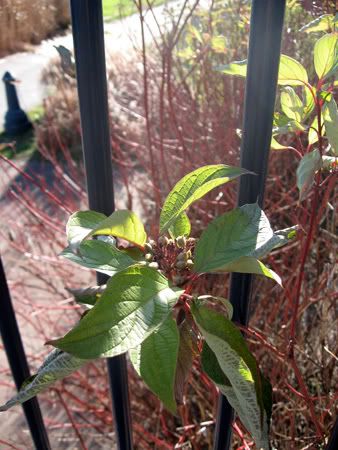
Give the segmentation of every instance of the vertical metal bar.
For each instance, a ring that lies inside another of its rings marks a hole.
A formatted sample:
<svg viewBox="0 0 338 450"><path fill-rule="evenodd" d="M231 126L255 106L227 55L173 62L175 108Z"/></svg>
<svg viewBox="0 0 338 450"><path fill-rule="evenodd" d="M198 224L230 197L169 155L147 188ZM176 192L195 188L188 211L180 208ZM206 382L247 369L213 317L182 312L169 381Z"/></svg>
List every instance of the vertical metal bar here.
<svg viewBox="0 0 338 450"><path fill-rule="evenodd" d="M30 375L29 369L13 307L1 258L0 259L0 330L3 343L15 383L18 391L22 384ZM51 449L38 401L35 397L22 405L34 444L37 450L47 450Z"/></svg>
<svg viewBox="0 0 338 450"><path fill-rule="evenodd" d="M329 441L327 445L326 450L334 450L338 448L338 418L337 418L333 427Z"/></svg>
<svg viewBox="0 0 338 450"><path fill-rule="evenodd" d="M71 11L76 68L81 121L83 151L85 163L89 208L110 215L114 210L114 201L112 161L109 122L105 57L102 6L101 0L71 0ZM123 450L132 449L132 435L130 415L127 370L125 355L107 359L109 378L112 398L118 449ZM99 274L97 283L102 284L106 282L107 277Z"/></svg>
<svg viewBox="0 0 338 450"><path fill-rule="evenodd" d="M257 202L262 208L263 202L272 130L272 126L279 64L281 40L285 8L285 0L253 0L252 4L248 62L246 85L242 143L241 148L241 166L256 173L257 176L242 177L240 181L238 200L238 206L248 203ZM230 290L230 300L234 307L233 321L247 325L252 276L247 274L232 274ZM232 407L222 395L219 400L215 436L214 450L224 450L230 448L231 436L231 423L233 419Z"/></svg>

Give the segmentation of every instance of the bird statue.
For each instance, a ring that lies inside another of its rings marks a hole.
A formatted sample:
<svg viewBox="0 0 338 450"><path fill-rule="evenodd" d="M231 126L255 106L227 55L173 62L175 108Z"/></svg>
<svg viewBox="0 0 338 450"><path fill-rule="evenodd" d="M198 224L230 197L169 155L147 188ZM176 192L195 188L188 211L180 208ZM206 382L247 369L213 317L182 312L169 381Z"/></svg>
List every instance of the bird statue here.
<svg viewBox="0 0 338 450"><path fill-rule="evenodd" d="M69 76L73 78L76 78L76 72L75 63L74 59L70 50L63 46L64 45L60 45L58 46L54 46L58 53L59 53L61 62L61 66L64 72Z"/></svg>

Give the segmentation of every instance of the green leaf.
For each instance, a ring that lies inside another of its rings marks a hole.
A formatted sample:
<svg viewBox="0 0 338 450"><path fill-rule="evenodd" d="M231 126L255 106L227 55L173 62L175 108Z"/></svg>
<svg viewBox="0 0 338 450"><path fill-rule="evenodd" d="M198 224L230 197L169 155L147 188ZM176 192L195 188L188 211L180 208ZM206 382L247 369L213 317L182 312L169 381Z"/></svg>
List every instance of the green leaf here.
<svg viewBox="0 0 338 450"><path fill-rule="evenodd" d="M224 298L219 296L207 295L197 296L197 302L198 300L199 304L204 304L204 302L209 301L216 301L217 303L221 303L225 308L228 319L232 320L233 312L233 307L230 301Z"/></svg>
<svg viewBox="0 0 338 450"><path fill-rule="evenodd" d="M295 85L293 86L302 85L308 82L308 77L307 73L305 69L299 62L292 58L286 55L281 55L279 68L278 79L278 84L281 85Z"/></svg>
<svg viewBox="0 0 338 450"><path fill-rule="evenodd" d="M201 361L202 369L207 375L215 384L219 390L227 399L232 407L236 412L245 427L249 430L251 429L250 417L247 417L247 412L245 408L243 408L233 389L229 380L224 373L219 364L216 356L205 341L202 351L201 356Z"/></svg>
<svg viewBox="0 0 338 450"><path fill-rule="evenodd" d="M98 300L95 305L81 320L77 325L62 338L49 343L80 358L91 359L101 357L109 357L121 354L139 345L165 321L183 291L170 287L167 279L156 270L142 266L134 266L118 273L108 281L106 290Z"/></svg>
<svg viewBox="0 0 338 450"><path fill-rule="evenodd" d="M198 354L197 337L190 324L186 318L179 325L179 347L176 372L175 377L174 393L177 404L180 405L184 404L184 388L192 367L195 356Z"/></svg>
<svg viewBox="0 0 338 450"><path fill-rule="evenodd" d="M316 90L312 85L311 87L311 91L309 86L304 86L304 102L303 117L306 118L310 115L313 110L315 105Z"/></svg>
<svg viewBox="0 0 338 450"><path fill-rule="evenodd" d="M57 381L69 375L73 372L77 370L87 362L86 360L80 359L59 350L53 350L47 357L42 365L38 370L37 374L26 380L17 394L5 404L0 407L0 411L5 411L14 406L25 402L44 390Z"/></svg>
<svg viewBox="0 0 338 450"><path fill-rule="evenodd" d="M234 408L239 403L238 413L242 419L244 414L244 422L246 427L254 439L258 448L269 449L268 428L268 424L269 418L264 406L262 385L260 373L255 359L248 349L245 340L240 332L231 321L218 313L195 302L191 307L191 311L198 327L207 344L215 355L220 368L226 378L221 380L218 373L217 379L227 385L224 381L229 380L234 393L234 398L238 401L234 404Z"/></svg>
<svg viewBox="0 0 338 450"><path fill-rule="evenodd" d="M127 210L116 211L95 227L87 236L87 238L94 235L111 235L123 239L132 243L137 246L143 247L146 241L147 237L142 223L134 212Z"/></svg>
<svg viewBox="0 0 338 450"><path fill-rule="evenodd" d="M334 16L330 14L325 14L313 20L301 28L300 31L303 31L307 33L324 31L328 31L333 28L333 24Z"/></svg>
<svg viewBox="0 0 338 450"><path fill-rule="evenodd" d="M215 272L222 271L223 267L243 256L250 256L252 252L258 249L266 243L273 235L269 222L265 214L257 204L249 204L235 209L220 216L213 220L203 232L197 244L195 251L195 260L194 271L199 273L208 272Z"/></svg>
<svg viewBox="0 0 338 450"><path fill-rule="evenodd" d="M323 36L317 41L314 47L314 63L315 69L319 79L323 79L331 75L336 68L338 68L338 33L330 33Z"/></svg>
<svg viewBox="0 0 338 450"><path fill-rule="evenodd" d="M74 297L76 301L77 302L81 304L90 305L94 305L98 299L102 294L106 288L106 285L97 285L99 286L94 286L86 288L80 288L76 289L68 288L67 289Z"/></svg>
<svg viewBox="0 0 338 450"><path fill-rule="evenodd" d="M217 53L226 53L227 46L227 42L225 36L219 35L220 36L215 36L211 38L211 44L212 50L216 52Z"/></svg>
<svg viewBox="0 0 338 450"><path fill-rule="evenodd" d="M128 247L126 248L120 249L120 251L131 258L136 262L144 261L144 253L140 248L136 247Z"/></svg>
<svg viewBox="0 0 338 450"><path fill-rule="evenodd" d="M273 250L281 247L291 242L295 237L298 229L298 225L294 225L296 226L286 228L281 230L274 231L270 239L269 239L262 245L252 252L250 255L255 258L261 258L265 256Z"/></svg>
<svg viewBox="0 0 338 450"><path fill-rule="evenodd" d="M67 238L71 248L77 248L82 241L99 223L106 219L106 215L93 211L78 211L71 215L68 220L66 227Z"/></svg>
<svg viewBox="0 0 338 450"><path fill-rule="evenodd" d="M277 273L265 266L262 262L255 258L251 256L243 256L236 260L223 266L221 270L223 272L228 272L247 273L261 275L272 279L277 282L282 287L282 283L281 279Z"/></svg>
<svg viewBox="0 0 338 450"><path fill-rule="evenodd" d="M298 121L296 122L301 122L303 115L303 103L296 93L293 88L288 86L281 92L281 106L282 110L288 118Z"/></svg>
<svg viewBox="0 0 338 450"><path fill-rule="evenodd" d="M298 122L294 120L291 120L286 116L279 113L275 113L274 115L273 130L273 136L281 134L285 134L296 131L303 131L304 127Z"/></svg>
<svg viewBox="0 0 338 450"><path fill-rule="evenodd" d="M201 363L202 369L215 384L223 395L226 397L233 408L237 413L246 428L250 427L250 418L246 418L247 414L246 409L242 409L240 402L238 400L229 380L221 369L216 356L206 342L204 342L201 357ZM270 382L261 374L263 400L264 408L267 416L268 426L270 421L272 413L272 388Z"/></svg>
<svg viewBox="0 0 338 450"><path fill-rule="evenodd" d="M247 59L240 61L235 61L225 65L219 66L215 69L218 71L222 72L222 73L235 76L246 77L247 71Z"/></svg>
<svg viewBox="0 0 338 450"><path fill-rule="evenodd" d="M284 150L289 148L289 146L281 144L273 137L271 139L271 143L270 145L272 149L277 150Z"/></svg>
<svg viewBox="0 0 338 450"><path fill-rule="evenodd" d="M312 145L317 142L319 138L318 135L318 120L317 116L315 116L309 128L308 135L308 141L309 145ZM321 115L321 132L323 136L325 132L325 126L323 121L323 117Z"/></svg>
<svg viewBox="0 0 338 450"><path fill-rule="evenodd" d="M175 221L172 226L168 230L171 237L171 238L175 239L176 237L183 236L187 237L190 235L191 229L191 224L189 219L186 213L182 212Z"/></svg>
<svg viewBox="0 0 338 450"><path fill-rule="evenodd" d="M220 164L218 165L210 165L202 167L188 174L177 183L167 197L163 206L160 217L160 230L162 233L169 229L183 211L184 211L195 201L199 199L218 186L236 178L243 174L249 173L246 169Z"/></svg>
<svg viewBox="0 0 338 450"><path fill-rule="evenodd" d="M114 246L98 240L88 240L81 243L75 252L72 251L71 247L67 247L60 255L75 263L87 268L93 269L99 272L112 276L118 272L136 263L135 261L126 254L120 251Z"/></svg>
<svg viewBox="0 0 338 450"><path fill-rule="evenodd" d="M311 152L304 155L299 164L297 170L297 186L300 192L300 201L304 200L306 196L311 189L314 182L314 177L316 172L320 169L322 165L322 161L320 153L318 149L316 149Z"/></svg>
<svg viewBox="0 0 338 450"><path fill-rule="evenodd" d="M203 44L203 38L200 32L197 27L193 26L192 24L188 24L187 31L191 33L192 36L201 44Z"/></svg>
<svg viewBox="0 0 338 450"><path fill-rule="evenodd" d="M163 403L171 412L176 413L176 403L174 393L174 383L177 363L179 344L179 334L176 323L170 315L158 329L153 332L141 345L129 352L133 364L136 370L150 389Z"/></svg>
<svg viewBox="0 0 338 450"><path fill-rule="evenodd" d="M308 78L307 73L304 67L297 61L290 57L286 55L281 55L279 68L278 79L278 85L302 85L308 82ZM242 61L236 61L226 65L218 67L215 69L225 74L246 77L247 69L247 59Z"/></svg>
<svg viewBox="0 0 338 450"><path fill-rule="evenodd" d="M336 102L335 102L333 95L328 103L327 101L324 105L322 113L323 113L323 118L325 126L326 132L327 137L332 148L334 154L337 155L338 153L338 111Z"/></svg>

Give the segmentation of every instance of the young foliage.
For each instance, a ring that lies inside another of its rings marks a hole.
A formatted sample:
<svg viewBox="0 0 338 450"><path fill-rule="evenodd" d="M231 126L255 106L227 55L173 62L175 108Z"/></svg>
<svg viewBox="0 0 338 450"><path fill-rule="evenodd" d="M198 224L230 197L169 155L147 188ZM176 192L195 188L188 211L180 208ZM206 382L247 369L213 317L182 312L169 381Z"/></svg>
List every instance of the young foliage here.
<svg viewBox="0 0 338 450"><path fill-rule="evenodd" d="M220 164L207 166L202 167L188 174L177 183L169 194L163 205L160 218L160 230L163 234L191 204L205 195L213 189L243 174L249 173L244 169Z"/></svg>
<svg viewBox="0 0 338 450"><path fill-rule="evenodd" d="M223 165L214 165L200 168L185 176L169 194L164 204L160 220L161 233L168 231L172 239L162 235L156 241L147 239L143 225L134 213L126 210L115 212L109 217L90 211L81 211L72 215L67 224L68 246L61 255L81 266L107 274L110 278L106 285L70 290L76 301L88 307L78 323L62 338L51 340L46 343L56 347L33 379L28 380L16 396L3 406L2 411L23 402L40 392L55 381L67 375L91 359L114 356L128 352L136 370L150 389L171 413L177 413L177 406L183 405L183 393L195 358L199 356L202 339L204 343L202 362L205 371L229 400L258 446L268 449L268 424L270 416L266 402L263 379L253 356L249 351L240 332L231 321L233 307L225 298L206 294L190 296L194 283L202 272L237 272L261 274L271 278L281 284L280 277L258 260L272 250L288 243L295 233L295 228L273 232L266 216L257 204L245 205L224 214L211 222L198 240L190 237L191 225L185 210L195 201L214 188L248 172L240 168ZM119 239L129 242L129 247L120 246Z"/></svg>
<svg viewBox="0 0 338 450"><path fill-rule="evenodd" d="M173 224L168 230L170 236L174 239L180 236L184 236L187 237L190 235L191 229L191 225L188 217L186 213L182 212L177 218Z"/></svg>
<svg viewBox="0 0 338 450"><path fill-rule="evenodd" d="M309 85L307 71L299 62L285 55L281 55L278 78L278 84L286 86L281 93L280 100L283 114L275 113L274 127L272 131L271 148L277 150L295 149L278 141L275 136L296 132L299 138L303 133L308 133L307 140L309 145L306 151L301 149L301 158L297 171L297 184L300 194L300 201L304 200L315 183L315 175L323 166L323 158L329 156L324 154L323 139L327 139L330 145L326 151L331 151L332 155L337 155L338 139L338 110L332 92L336 84L336 77L338 66L338 34L335 30L319 38L314 45L314 68L319 80L315 85ZM334 28L336 19L331 15L324 15L305 26L301 31L309 32L320 31L329 31ZM235 62L219 69L226 74L241 76L246 76L246 65L244 60L239 63ZM302 86L304 91L301 99L292 86ZM322 148L310 148L315 145Z"/></svg>

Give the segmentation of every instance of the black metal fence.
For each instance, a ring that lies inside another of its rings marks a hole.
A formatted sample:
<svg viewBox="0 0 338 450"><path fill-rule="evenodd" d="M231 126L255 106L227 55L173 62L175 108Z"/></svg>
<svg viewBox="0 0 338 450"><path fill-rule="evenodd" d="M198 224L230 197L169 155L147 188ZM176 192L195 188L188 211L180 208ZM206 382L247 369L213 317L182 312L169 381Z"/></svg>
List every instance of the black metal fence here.
<svg viewBox="0 0 338 450"><path fill-rule="evenodd" d="M102 7L101 0L71 0L72 23L82 131L82 140L87 182L88 199L90 208L108 215L114 211L114 199L106 75ZM241 166L254 172L259 176L241 178L238 199L238 205L257 201L262 206L263 202L275 98L283 21L286 0L253 0L252 7L248 65L241 156ZM14 380L18 388L29 375L29 371L2 264L0 258L0 330ZM126 360L124 355L107 359L108 370L114 415L117 446L119 450L129 450L133 448ZM234 306L234 320L245 325L248 320L248 307L250 298L251 276L243 274L234 274L231 281L230 298ZM36 449L47 450L51 448L37 399L32 399L24 404L23 408ZM231 425L233 414L231 407L225 398L220 397L217 417L214 450L227 450L231 448ZM337 448L337 422L326 449L331 450ZM99 274L98 279L99 284L105 283L105 276Z"/></svg>

